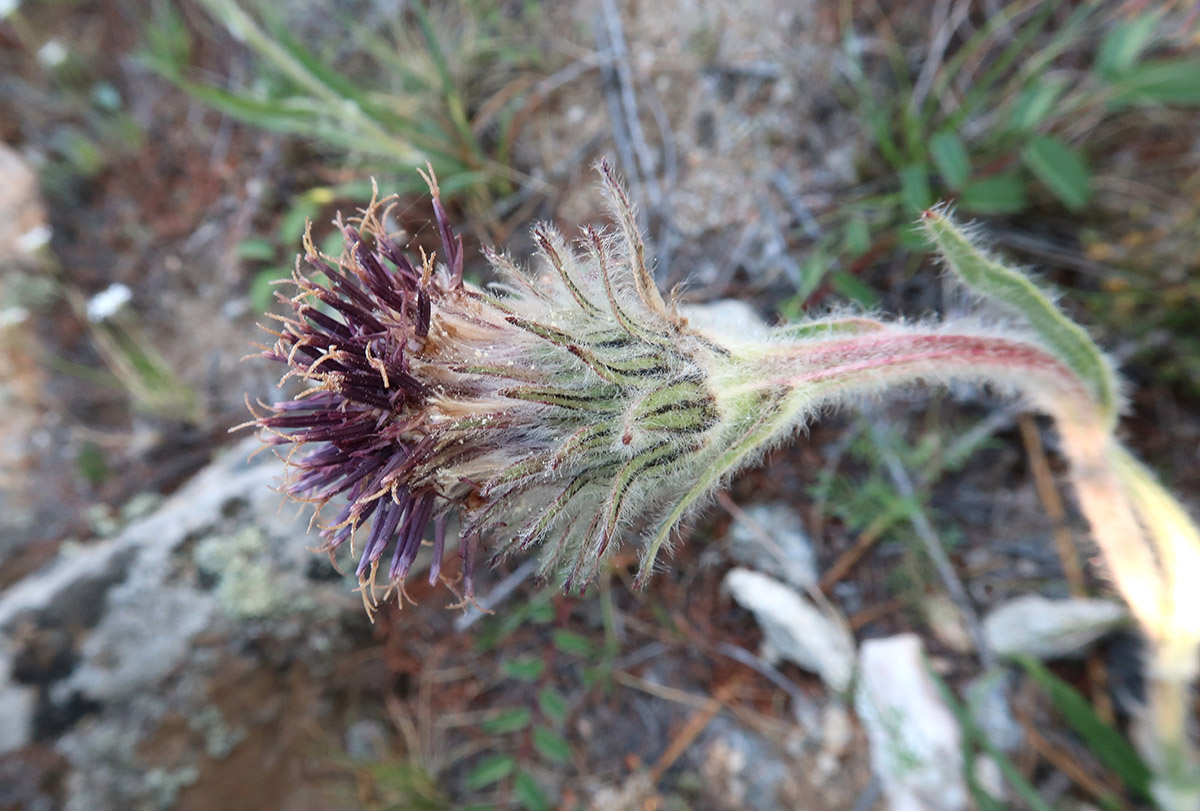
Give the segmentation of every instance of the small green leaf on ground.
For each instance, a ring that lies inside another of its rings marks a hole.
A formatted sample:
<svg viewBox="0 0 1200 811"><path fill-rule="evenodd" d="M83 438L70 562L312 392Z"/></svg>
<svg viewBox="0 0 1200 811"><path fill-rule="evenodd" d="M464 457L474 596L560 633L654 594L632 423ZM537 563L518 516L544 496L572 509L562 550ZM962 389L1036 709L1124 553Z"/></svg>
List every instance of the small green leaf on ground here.
<svg viewBox="0 0 1200 811"><path fill-rule="evenodd" d="M260 238L250 238L239 244L237 251L239 258L250 261L269 261L275 257L276 251L274 245L267 240Z"/></svg>
<svg viewBox="0 0 1200 811"><path fill-rule="evenodd" d="M518 772L513 781L513 795L526 811L549 811L552 805L549 799L534 779L525 772Z"/></svg>
<svg viewBox="0 0 1200 811"><path fill-rule="evenodd" d="M567 704L560 694L551 688L547 687L541 690L538 697L539 707L546 717L556 722L560 723L564 721L568 713Z"/></svg>
<svg viewBox="0 0 1200 811"><path fill-rule="evenodd" d="M274 294L276 287L272 282L289 277L289 272L281 268L271 267L257 273L251 282L248 293L253 312L264 312L269 310L274 300Z"/></svg>
<svg viewBox="0 0 1200 811"><path fill-rule="evenodd" d="M933 203L926 166L921 165L911 165L900 170L901 198L906 213L915 215L929 207Z"/></svg>
<svg viewBox="0 0 1200 811"><path fill-rule="evenodd" d="M1027 205L1023 179L1016 173L1005 173L970 183L963 188L959 201L965 209L978 214L1007 214L1022 211Z"/></svg>
<svg viewBox="0 0 1200 811"><path fill-rule="evenodd" d="M595 647L588 638L576 633L565 630L555 630L552 635L553 642L556 648L564 653L584 657L594 655Z"/></svg>
<svg viewBox="0 0 1200 811"><path fill-rule="evenodd" d="M473 791L479 790L492 785L507 777L515 770L516 762L513 757L506 755L494 755L483 759L469 772L465 780L467 789Z"/></svg>
<svg viewBox="0 0 1200 811"><path fill-rule="evenodd" d="M969 178L970 164L968 152L964 143L957 133L947 131L936 134L930 141L929 150L932 158L945 183L953 189L960 189Z"/></svg>
<svg viewBox="0 0 1200 811"><path fill-rule="evenodd" d="M545 727L535 727L532 736L533 744L538 753L548 760L559 763L569 762L571 755L571 748L567 741L557 733Z"/></svg>
<svg viewBox="0 0 1200 811"><path fill-rule="evenodd" d="M1025 132L1033 131L1051 112L1065 87L1065 83L1061 81L1043 79L1038 81L1024 91L1018 98L1013 108L1009 122L1009 127L1014 130Z"/></svg>
<svg viewBox="0 0 1200 811"><path fill-rule="evenodd" d="M1057 139L1049 136L1035 136L1021 152L1022 159L1035 176L1040 180L1071 210L1078 211L1086 206L1091 196L1090 173L1081 154Z"/></svg>
<svg viewBox="0 0 1200 811"><path fill-rule="evenodd" d="M870 247L871 241L868 223L861 216L854 216L849 219L844 228L843 248L850 257L856 258L864 254Z"/></svg>
<svg viewBox="0 0 1200 811"><path fill-rule="evenodd" d="M504 673L511 678L523 681L534 681L540 677L544 668L543 662L539 659L531 657L522 657L503 661L501 667Z"/></svg>
<svg viewBox="0 0 1200 811"><path fill-rule="evenodd" d="M879 298L876 292L866 283L861 279L849 273L839 271L831 277L831 285L835 292L839 295L852 300L868 308L878 305Z"/></svg>
<svg viewBox="0 0 1200 811"><path fill-rule="evenodd" d="M498 735L517 731L525 728L530 722L532 715L529 709L522 707L514 707L505 710L495 717L483 722L482 726L484 731L492 735Z"/></svg>

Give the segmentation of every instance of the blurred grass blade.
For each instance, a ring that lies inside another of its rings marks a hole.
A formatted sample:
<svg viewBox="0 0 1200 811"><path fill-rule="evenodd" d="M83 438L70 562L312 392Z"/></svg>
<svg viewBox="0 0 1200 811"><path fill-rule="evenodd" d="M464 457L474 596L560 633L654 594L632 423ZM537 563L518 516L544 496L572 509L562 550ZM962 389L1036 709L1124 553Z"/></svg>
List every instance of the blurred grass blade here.
<svg viewBox="0 0 1200 811"><path fill-rule="evenodd" d="M1145 9L1135 18L1122 21L1112 27L1103 40L1097 52L1094 68L1097 73L1106 79L1112 81L1127 73L1136 63L1148 45L1162 15L1155 9Z"/></svg>
<svg viewBox="0 0 1200 811"><path fill-rule="evenodd" d="M1070 319L1027 277L992 258L975 246L961 229L940 211L928 211L923 217L923 224L927 234L953 272L973 291L1004 304L1020 313L1050 350L1077 374L1094 395L1103 415L1110 423L1115 422L1117 411L1116 383L1113 374L1102 353L1084 329Z"/></svg>
<svg viewBox="0 0 1200 811"><path fill-rule="evenodd" d="M965 144L955 132L945 131L934 135L929 144L930 155L942 177L950 188L959 189L966 183L970 172L970 162Z"/></svg>
<svg viewBox="0 0 1200 811"><path fill-rule="evenodd" d="M1149 798L1151 772L1132 746L1121 733L1100 719L1086 699L1075 689L1052 673L1040 662L1028 656L1017 656L1016 660L1030 677L1045 693L1063 718L1080 737L1089 750L1131 790L1143 798Z"/></svg>
<svg viewBox="0 0 1200 811"><path fill-rule="evenodd" d="M311 73L306 66L293 58L280 44L265 33L248 13L234 0L199 0L200 4L236 38L264 57L293 82L314 95L328 102L338 102L337 92L332 90Z"/></svg>
<svg viewBox="0 0 1200 811"><path fill-rule="evenodd" d="M1185 106L1200 105L1200 59L1193 57L1145 62L1132 69L1113 86L1110 102L1113 106L1123 106L1136 103L1169 104Z"/></svg>
<svg viewBox="0 0 1200 811"><path fill-rule="evenodd" d="M1031 811L1052 811L1051 807L1025 779L1017 768L975 723L971 716L939 674L930 668L929 672L944 700L962 729L965 741L976 745L993 759L1008 783Z"/></svg>
<svg viewBox="0 0 1200 811"><path fill-rule="evenodd" d="M298 63L306 69L311 76L341 98L344 105L353 104L367 116L394 132L406 132L416 127L415 121L374 102L358 83L328 67L326 63L295 41L281 24L271 24L271 34L282 49Z"/></svg>
<svg viewBox="0 0 1200 811"><path fill-rule="evenodd" d="M462 143L470 148L475 158L482 163L485 159L471 129L470 122L443 49L427 12L422 3L416 0L410 7L425 40L427 48L435 66L441 82L443 99L452 122L457 131Z"/></svg>
<svg viewBox="0 0 1200 811"><path fill-rule="evenodd" d="M1072 211L1079 211L1086 207L1091 195L1090 173L1083 158L1078 151L1072 149L1057 139L1049 136L1035 136L1021 152L1022 159L1036 177L1040 180Z"/></svg>

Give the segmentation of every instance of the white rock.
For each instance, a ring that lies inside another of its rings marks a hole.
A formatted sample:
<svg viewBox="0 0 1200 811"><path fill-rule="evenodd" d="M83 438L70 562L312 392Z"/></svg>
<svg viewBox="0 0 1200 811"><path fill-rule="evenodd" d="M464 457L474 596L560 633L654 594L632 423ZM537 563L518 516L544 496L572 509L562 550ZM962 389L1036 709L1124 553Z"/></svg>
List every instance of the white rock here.
<svg viewBox="0 0 1200 811"><path fill-rule="evenodd" d="M856 710L869 738L872 767L892 811L958 811L967 807L968 795L962 768L961 732L954 716L946 705L927 669L920 639L912 633L864 642L860 651L860 674L856 698Z"/></svg>
<svg viewBox="0 0 1200 811"><path fill-rule="evenodd" d="M37 703L36 691L31 688L5 683L0 685L0 753L10 752L30 743L32 724Z"/></svg>
<svg viewBox="0 0 1200 811"><path fill-rule="evenodd" d="M102 322L114 315L132 299L132 293L129 287L120 283L113 283L104 290L91 297L86 304L86 311L88 319L94 323Z"/></svg>
<svg viewBox="0 0 1200 811"><path fill-rule="evenodd" d="M1003 752L1010 753L1019 748L1024 741L1024 732L1014 716L1007 693L1010 672L1005 668L997 667L980 675L971 681L964 692L968 710L974 723L992 744Z"/></svg>
<svg viewBox="0 0 1200 811"><path fill-rule="evenodd" d="M1030 655L1043 660L1080 656L1095 641L1126 621L1127 613L1123 606L1111 600L1086 598L1051 599L1035 595L1016 598L998 606L983 621L985 636L996 653L1003 656Z"/></svg>
<svg viewBox="0 0 1200 811"><path fill-rule="evenodd" d="M768 326L751 306L740 300L727 299L708 304L696 305L684 305L679 308L681 314L687 318L690 326L700 332L720 336L724 342L728 344L728 336L745 336L745 340L760 340L768 332Z"/></svg>
<svg viewBox="0 0 1200 811"><path fill-rule="evenodd" d="M799 589L814 589L819 581L814 550L804 530L803 523L793 506L784 504L756 505L744 508L746 520L736 520L730 531L731 553L738 562L757 569L777 573L782 580Z"/></svg>
<svg viewBox="0 0 1200 811"><path fill-rule="evenodd" d="M855 657L853 639L843 623L825 614L803 595L781 582L758 572L739 568L729 572L723 583L737 602L753 612L766 637L766 641L779 656L819 675L828 686L839 692L848 689L853 672Z"/></svg>
<svg viewBox="0 0 1200 811"><path fill-rule="evenodd" d="M999 765L990 755L981 754L976 756L973 763L974 775L979 787L993 799L999 802L1005 802L1008 798L1007 784Z"/></svg>
<svg viewBox="0 0 1200 811"><path fill-rule="evenodd" d="M66 46L60 39L51 39L44 44L37 52L37 60L45 68L55 68L62 64L67 58L68 51Z"/></svg>

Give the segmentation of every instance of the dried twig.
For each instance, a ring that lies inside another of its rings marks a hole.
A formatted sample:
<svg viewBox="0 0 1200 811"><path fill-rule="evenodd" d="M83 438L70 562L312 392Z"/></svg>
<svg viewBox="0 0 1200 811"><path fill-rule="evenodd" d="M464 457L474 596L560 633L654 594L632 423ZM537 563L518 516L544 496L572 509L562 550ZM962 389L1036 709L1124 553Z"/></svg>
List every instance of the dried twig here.
<svg viewBox="0 0 1200 811"><path fill-rule="evenodd" d="M454 622L454 630L460 633L470 628L484 616L509 598L518 587L534 573L537 567L537 561L534 557L526 560L515 570L494 587L490 593L467 608Z"/></svg>

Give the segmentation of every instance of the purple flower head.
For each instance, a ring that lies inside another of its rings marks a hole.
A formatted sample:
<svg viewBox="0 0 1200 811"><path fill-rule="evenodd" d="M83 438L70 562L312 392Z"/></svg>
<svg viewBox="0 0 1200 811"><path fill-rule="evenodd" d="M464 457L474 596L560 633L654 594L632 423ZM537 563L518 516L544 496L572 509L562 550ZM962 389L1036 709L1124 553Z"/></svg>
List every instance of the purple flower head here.
<svg viewBox="0 0 1200 811"><path fill-rule="evenodd" d="M385 230L386 210L375 202L341 229L345 244L341 259L319 254L309 237L292 278L297 294L279 298L293 308L263 356L288 366L284 379L301 378L307 386L293 400L261 405L254 418L267 444L289 447L285 494L316 505L328 552L351 546L365 595L383 572L390 585L402 586L432 525L431 584L439 578L448 525L458 525L465 594L472 597L474 567L485 542L491 559L542 543L544 576L561 573L566 586L586 585L624 527L680 493L680 485L662 487L685 458L709 447L718 416L707 382L709 362L723 350L696 332L663 300L644 265L644 250L627 197L604 165L602 173L621 228L611 237L589 229L577 249L544 226L533 232L539 251L535 269L525 271L494 251L486 255L503 282L490 292L463 281L463 242L451 230L434 181L429 181L443 254L416 262L402 251ZM330 517L321 509L334 500L342 506Z"/></svg>

